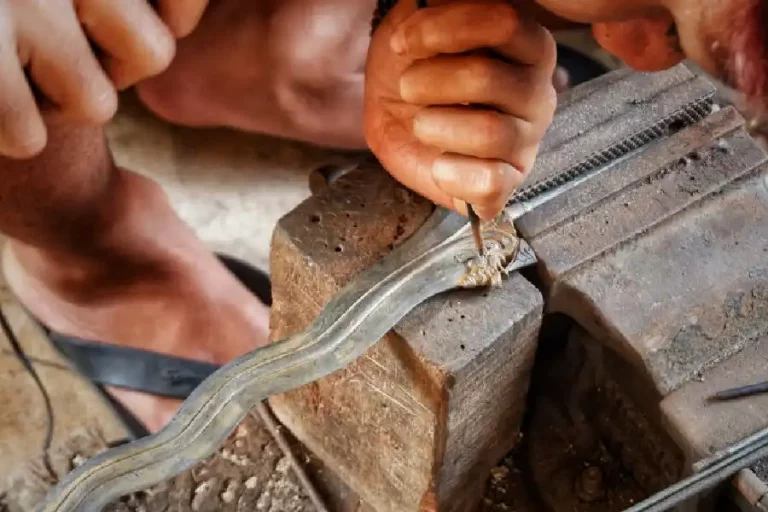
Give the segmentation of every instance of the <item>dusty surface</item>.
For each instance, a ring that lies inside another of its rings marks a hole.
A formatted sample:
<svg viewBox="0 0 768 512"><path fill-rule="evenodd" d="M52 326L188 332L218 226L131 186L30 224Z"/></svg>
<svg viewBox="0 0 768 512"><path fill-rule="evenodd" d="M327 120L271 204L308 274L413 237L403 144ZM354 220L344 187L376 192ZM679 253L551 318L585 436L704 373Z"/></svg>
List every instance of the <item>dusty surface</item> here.
<svg viewBox="0 0 768 512"><path fill-rule="evenodd" d="M214 512L307 512L315 510L292 469L289 461L259 419L250 416L229 438L216 454L190 471L164 484L127 497L106 508L104 512L169 512L173 511ZM5 502L10 512L24 512L32 509L53 481L39 460L34 460L10 475ZM105 448L105 442L100 432L92 430L78 432L51 452L52 466L57 477L65 474Z"/></svg>

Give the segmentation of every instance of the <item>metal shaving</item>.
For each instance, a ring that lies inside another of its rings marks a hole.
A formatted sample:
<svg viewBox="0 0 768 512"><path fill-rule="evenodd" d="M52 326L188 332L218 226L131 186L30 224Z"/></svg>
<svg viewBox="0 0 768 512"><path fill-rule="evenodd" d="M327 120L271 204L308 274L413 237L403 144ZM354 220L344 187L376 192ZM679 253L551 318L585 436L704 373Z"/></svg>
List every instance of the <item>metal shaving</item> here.
<svg viewBox="0 0 768 512"><path fill-rule="evenodd" d="M518 253L520 245L520 240L512 223L504 219L493 222L484 230L485 242L485 253L469 261L467 271L460 281L459 286L469 288L491 286L500 287L504 279L508 274L507 268L509 263L515 259Z"/></svg>

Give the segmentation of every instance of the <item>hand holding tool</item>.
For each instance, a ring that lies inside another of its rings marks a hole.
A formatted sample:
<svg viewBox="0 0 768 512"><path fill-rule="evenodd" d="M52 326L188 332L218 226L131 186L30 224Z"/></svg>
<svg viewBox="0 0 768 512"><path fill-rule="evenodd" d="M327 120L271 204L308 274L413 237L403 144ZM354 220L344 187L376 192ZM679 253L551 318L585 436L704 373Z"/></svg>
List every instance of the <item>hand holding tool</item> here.
<svg viewBox="0 0 768 512"><path fill-rule="evenodd" d="M467 203L467 210L475 245L479 256L484 256L485 252L484 247L484 243L480 218L476 213L471 205ZM423 8L427 7L427 0L417 0L417 8Z"/></svg>

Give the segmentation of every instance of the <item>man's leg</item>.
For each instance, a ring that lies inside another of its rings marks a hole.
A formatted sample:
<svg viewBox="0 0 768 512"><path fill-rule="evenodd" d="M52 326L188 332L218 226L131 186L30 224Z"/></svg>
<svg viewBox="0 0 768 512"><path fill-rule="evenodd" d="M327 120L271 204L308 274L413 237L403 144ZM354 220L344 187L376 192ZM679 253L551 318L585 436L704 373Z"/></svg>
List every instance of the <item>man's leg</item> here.
<svg viewBox="0 0 768 512"><path fill-rule="evenodd" d="M19 299L43 324L62 334L138 348L221 364L266 342L268 333L268 309L243 287L173 212L161 190L150 180L114 166L101 128L78 126L49 116L49 144L42 155L27 161L0 159L0 231L9 238L3 261L6 280ZM152 430L163 427L179 403L118 389L113 393Z"/></svg>

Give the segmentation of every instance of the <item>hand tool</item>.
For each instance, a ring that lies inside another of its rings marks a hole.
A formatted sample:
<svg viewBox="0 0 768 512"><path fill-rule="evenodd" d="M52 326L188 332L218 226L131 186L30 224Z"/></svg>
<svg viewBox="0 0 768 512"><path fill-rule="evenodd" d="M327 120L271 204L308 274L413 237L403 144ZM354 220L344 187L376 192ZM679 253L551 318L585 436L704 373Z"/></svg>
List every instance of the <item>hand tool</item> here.
<svg viewBox="0 0 768 512"><path fill-rule="evenodd" d="M468 217L469 217L474 242L479 256L485 256L485 251L481 223L480 219L470 204L467 204Z"/></svg>
<svg viewBox="0 0 768 512"><path fill-rule="evenodd" d="M471 230L465 217L439 208L414 236L346 285L326 306L307 330L243 356L218 370L193 392L171 422L161 432L105 452L71 472L48 496L39 509L50 512L99 510L114 499L173 477L211 454L254 406L272 395L294 389L335 372L359 357L397 324L411 309L435 294L458 287L482 287L500 281L501 276L537 262L529 245L517 236L513 222L527 212L563 194L585 180L594 179L615 169L615 163L687 126L694 124L712 112L714 92L693 77L667 86L659 96L643 96L643 90L626 83L607 103L600 91L615 85L625 71L618 71L590 89L574 89L562 102L564 121L556 119L538 160L546 167L533 170L531 183L517 190L497 222L482 226L487 256L478 258ZM568 112L585 109L594 126L576 125L568 119ZM599 116L612 116L620 121L621 130L606 130L607 121Z"/></svg>
<svg viewBox="0 0 768 512"><path fill-rule="evenodd" d="M764 393L768 393L768 381L759 383L722 390L710 397L710 401L726 401L753 396Z"/></svg>

